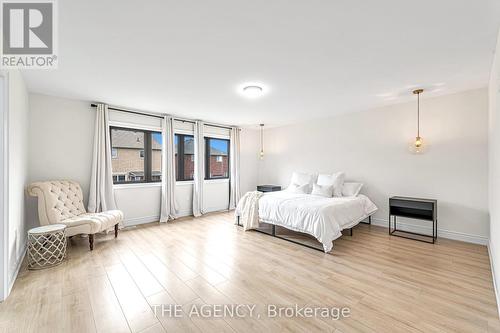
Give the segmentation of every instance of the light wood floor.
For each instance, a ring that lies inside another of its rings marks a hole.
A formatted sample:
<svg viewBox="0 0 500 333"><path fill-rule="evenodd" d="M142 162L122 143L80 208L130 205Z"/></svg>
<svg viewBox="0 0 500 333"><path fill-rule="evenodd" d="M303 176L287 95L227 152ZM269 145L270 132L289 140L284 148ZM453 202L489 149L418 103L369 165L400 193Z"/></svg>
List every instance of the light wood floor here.
<svg viewBox="0 0 500 333"><path fill-rule="evenodd" d="M355 229L353 237L345 236L335 242L333 254L326 254L255 232L245 232L233 224L232 213L219 213L196 219L189 218L162 225L149 225L121 231L117 240L110 235L97 237L94 252L88 252L87 239L74 238L69 246L67 259L61 266L41 271L28 271L23 267L8 299L0 305L0 326L4 332L127 332L243 331L354 332L496 332L500 330L487 251L486 247L441 239L434 245L388 236L384 228L362 225ZM301 318L294 319L244 318L205 319L183 316L180 320L154 314L150 305L182 303L186 312L191 304L258 304L260 308L267 304L351 307L351 316L342 320Z"/></svg>

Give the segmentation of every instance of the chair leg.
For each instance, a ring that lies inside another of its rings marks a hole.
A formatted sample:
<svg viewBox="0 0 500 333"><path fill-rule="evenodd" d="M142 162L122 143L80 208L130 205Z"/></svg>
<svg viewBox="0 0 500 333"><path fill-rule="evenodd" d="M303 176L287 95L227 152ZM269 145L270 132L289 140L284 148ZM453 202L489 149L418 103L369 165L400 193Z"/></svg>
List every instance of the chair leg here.
<svg viewBox="0 0 500 333"><path fill-rule="evenodd" d="M88 236L89 240L89 243L90 251L92 251L94 246L94 236L93 234L89 234Z"/></svg>
<svg viewBox="0 0 500 333"><path fill-rule="evenodd" d="M118 224L115 224L114 229L115 234L115 238L119 237L118 236L118 232L119 228L118 230Z"/></svg>

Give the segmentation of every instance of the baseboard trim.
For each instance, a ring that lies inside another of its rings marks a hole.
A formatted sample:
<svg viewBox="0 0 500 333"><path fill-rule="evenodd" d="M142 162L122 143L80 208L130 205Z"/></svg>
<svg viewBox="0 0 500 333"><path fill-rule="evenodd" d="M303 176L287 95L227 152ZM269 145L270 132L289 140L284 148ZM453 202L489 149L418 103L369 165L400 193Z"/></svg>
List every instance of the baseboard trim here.
<svg viewBox="0 0 500 333"><path fill-rule="evenodd" d="M498 291L496 281L496 277L493 256L492 254L496 252L493 251L493 246L491 242L490 240L488 243L488 251L492 276L494 291L496 299L497 306L497 310L500 317L500 304L499 299L500 299Z"/></svg>
<svg viewBox="0 0 500 333"><path fill-rule="evenodd" d="M123 222L124 227L126 227L143 224L154 222L159 222L160 217L156 215L152 216L148 216L135 218L125 219Z"/></svg>
<svg viewBox="0 0 500 333"><path fill-rule="evenodd" d="M182 210L177 213L177 216L178 218L182 217L191 216L193 215L192 210Z"/></svg>
<svg viewBox="0 0 500 333"><path fill-rule="evenodd" d="M464 233L438 228L438 236L444 238L455 240L487 246L489 242L489 238L484 236L474 235ZM398 221L398 226L402 227L401 229L407 230L413 232L428 234L432 234L432 227L425 226L421 226ZM372 224L383 227L388 228L388 220L384 219L376 218L372 218Z"/></svg>
<svg viewBox="0 0 500 333"><path fill-rule="evenodd" d="M12 289L19 273L21 267L26 255L27 251L27 247L26 243L23 247L22 253L16 265L15 269L13 273L9 278L9 283L7 293L5 296L5 300L10 294Z"/></svg>
<svg viewBox="0 0 500 333"><path fill-rule="evenodd" d="M208 213L221 212L228 211L228 208L226 207L221 208L220 206L218 207L207 207L204 212L204 213Z"/></svg>

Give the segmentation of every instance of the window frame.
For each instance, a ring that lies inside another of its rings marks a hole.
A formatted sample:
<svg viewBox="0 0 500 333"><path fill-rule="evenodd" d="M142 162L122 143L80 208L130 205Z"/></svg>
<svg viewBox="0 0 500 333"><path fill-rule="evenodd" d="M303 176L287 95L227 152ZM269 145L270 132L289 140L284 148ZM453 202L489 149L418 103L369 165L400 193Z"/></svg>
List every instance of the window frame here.
<svg viewBox="0 0 500 333"><path fill-rule="evenodd" d="M215 137L206 136L204 137L205 151L204 161L205 163L205 175L204 180L214 180L229 179L230 177L230 139ZM227 175L225 178L224 176L220 177L210 177L210 140L213 140L211 139L218 140L222 140L227 141L227 156L228 162L227 160L228 170Z"/></svg>
<svg viewBox="0 0 500 333"><path fill-rule="evenodd" d="M194 180L194 176L193 174L193 178L187 179L182 178L181 180L180 175L184 176L184 145L185 143L184 138L187 137L192 137L194 142L194 135L190 134L176 133L174 133L174 137L177 136L178 138L178 143L177 141L178 146L177 151L178 158L177 159L175 174L176 182L187 182L192 181ZM194 153L193 151L192 157L192 161L194 164ZM181 160L181 156L183 157Z"/></svg>
<svg viewBox="0 0 500 333"><path fill-rule="evenodd" d="M128 127L113 126L109 126L110 139L110 143L111 149L113 149L112 136L112 130L122 130L134 132L144 132L144 147L139 150L144 150L144 158L139 157L143 160L144 166L144 173L143 180L139 181L119 181L115 182L113 178L113 185L132 184L158 183L162 180L152 180L152 157L153 153L152 142L152 137L153 133L157 133L161 134L161 132L153 130L148 130L136 128ZM164 144L162 141L162 145ZM140 157L140 151L139 154Z"/></svg>

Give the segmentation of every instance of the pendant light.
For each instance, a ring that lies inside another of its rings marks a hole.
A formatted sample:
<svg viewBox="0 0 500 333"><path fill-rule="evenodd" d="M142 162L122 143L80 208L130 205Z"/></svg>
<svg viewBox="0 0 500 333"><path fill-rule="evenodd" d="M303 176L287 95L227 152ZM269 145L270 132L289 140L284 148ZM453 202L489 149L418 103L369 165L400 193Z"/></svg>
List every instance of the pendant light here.
<svg viewBox="0 0 500 333"><path fill-rule="evenodd" d="M423 139L420 135L420 95L425 90L421 89L417 89L413 91L413 94L417 95L417 135L414 140L410 147L410 148L412 152L417 154L425 152L424 151L424 143Z"/></svg>
<svg viewBox="0 0 500 333"><path fill-rule="evenodd" d="M264 124L260 124L260 145L261 145L259 157L260 157L260 160L263 160L264 158Z"/></svg>

